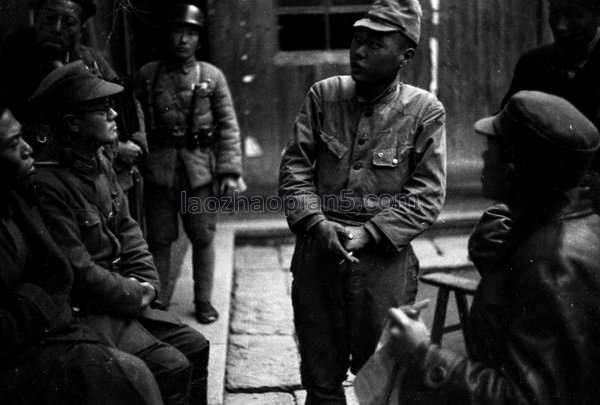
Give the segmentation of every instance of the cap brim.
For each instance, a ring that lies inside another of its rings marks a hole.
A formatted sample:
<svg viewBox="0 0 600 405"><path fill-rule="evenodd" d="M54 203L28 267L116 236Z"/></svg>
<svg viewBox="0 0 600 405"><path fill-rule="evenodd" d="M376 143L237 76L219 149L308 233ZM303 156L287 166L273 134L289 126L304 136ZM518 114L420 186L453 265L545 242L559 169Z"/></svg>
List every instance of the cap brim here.
<svg viewBox="0 0 600 405"><path fill-rule="evenodd" d="M125 89L121 85L103 80L99 80L96 86L89 91L81 101L90 101L102 98L110 97L123 91Z"/></svg>
<svg viewBox="0 0 600 405"><path fill-rule="evenodd" d="M476 133L487 136L496 136L497 134L494 128L494 122L496 118L495 116L490 116L492 117L488 117L480 119L474 124L474 129Z"/></svg>
<svg viewBox="0 0 600 405"><path fill-rule="evenodd" d="M100 97L108 97L119 93L123 91L124 87L118 84L110 82L104 81L100 87L99 92L103 93L104 94Z"/></svg>
<svg viewBox="0 0 600 405"><path fill-rule="evenodd" d="M364 18L355 22L353 26L355 28L362 27L381 32L393 32L400 31L399 28L377 22L374 21L368 18Z"/></svg>

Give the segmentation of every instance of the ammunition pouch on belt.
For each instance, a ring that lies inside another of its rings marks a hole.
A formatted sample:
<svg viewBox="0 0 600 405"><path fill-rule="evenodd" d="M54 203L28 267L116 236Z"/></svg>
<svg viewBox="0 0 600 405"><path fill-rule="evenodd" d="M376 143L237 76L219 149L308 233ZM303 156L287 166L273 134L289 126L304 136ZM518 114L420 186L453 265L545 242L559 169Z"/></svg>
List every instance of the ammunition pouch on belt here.
<svg viewBox="0 0 600 405"><path fill-rule="evenodd" d="M186 147L191 150L193 150L199 147L203 148L210 147L214 144L213 128L208 127L206 128L201 128L196 132L188 132L186 138Z"/></svg>
<svg viewBox="0 0 600 405"><path fill-rule="evenodd" d="M212 127L206 128L202 128L196 132L187 131L185 126L177 126L170 128L159 128L153 131L150 131L149 138L149 142L161 146L167 146L175 148L181 148L185 147L190 150L193 150L199 147L204 148L213 146L214 142L214 132Z"/></svg>

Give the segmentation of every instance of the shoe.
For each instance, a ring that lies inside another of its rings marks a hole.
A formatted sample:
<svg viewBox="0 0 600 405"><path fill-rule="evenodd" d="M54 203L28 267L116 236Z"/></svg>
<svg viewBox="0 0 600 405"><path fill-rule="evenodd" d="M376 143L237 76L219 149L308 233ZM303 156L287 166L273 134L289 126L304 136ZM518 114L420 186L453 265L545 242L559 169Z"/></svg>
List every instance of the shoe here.
<svg viewBox="0 0 600 405"><path fill-rule="evenodd" d="M219 315L216 309L212 306L210 302L200 301L201 302L196 302L195 307L195 316L198 321L203 324L209 324L214 322L218 319Z"/></svg>

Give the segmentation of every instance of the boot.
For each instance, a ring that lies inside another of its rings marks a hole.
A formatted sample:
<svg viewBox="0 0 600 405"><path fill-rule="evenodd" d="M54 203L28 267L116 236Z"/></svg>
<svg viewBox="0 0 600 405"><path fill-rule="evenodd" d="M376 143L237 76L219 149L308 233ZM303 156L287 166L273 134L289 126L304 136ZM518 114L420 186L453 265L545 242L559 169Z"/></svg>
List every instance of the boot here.
<svg viewBox="0 0 600 405"><path fill-rule="evenodd" d="M160 282L160 293L159 298L166 310L170 304L170 302L172 291L170 280L171 250L171 245L167 246L152 246L151 250L158 273Z"/></svg>
<svg viewBox="0 0 600 405"><path fill-rule="evenodd" d="M194 288L194 295L196 311L196 319L201 323L206 324L214 322L218 319L219 315L217 311L211 304L211 297L213 284L215 259L214 245L211 243L207 245L197 246L193 246L193 266Z"/></svg>
<svg viewBox="0 0 600 405"><path fill-rule="evenodd" d="M207 405L208 401L207 400L207 378L206 377L193 380L191 384L190 394L189 405Z"/></svg>

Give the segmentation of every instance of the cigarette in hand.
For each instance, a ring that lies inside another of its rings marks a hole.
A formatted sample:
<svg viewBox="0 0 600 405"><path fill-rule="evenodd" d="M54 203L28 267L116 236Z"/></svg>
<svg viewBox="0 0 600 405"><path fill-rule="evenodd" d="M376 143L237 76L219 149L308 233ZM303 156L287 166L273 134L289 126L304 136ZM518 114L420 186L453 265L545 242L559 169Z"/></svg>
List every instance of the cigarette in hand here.
<svg viewBox="0 0 600 405"><path fill-rule="evenodd" d="M402 308L405 314L410 318L414 320L418 319L422 310L426 308L429 305L430 301L429 299L424 299L413 304L413 305Z"/></svg>
<svg viewBox="0 0 600 405"><path fill-rule="evenodd" d="M347 258L342 259L339 263L339 265L343 264L345 262ZM348 257L353 257L353 253L352 251L348 253Z"/></svg>

